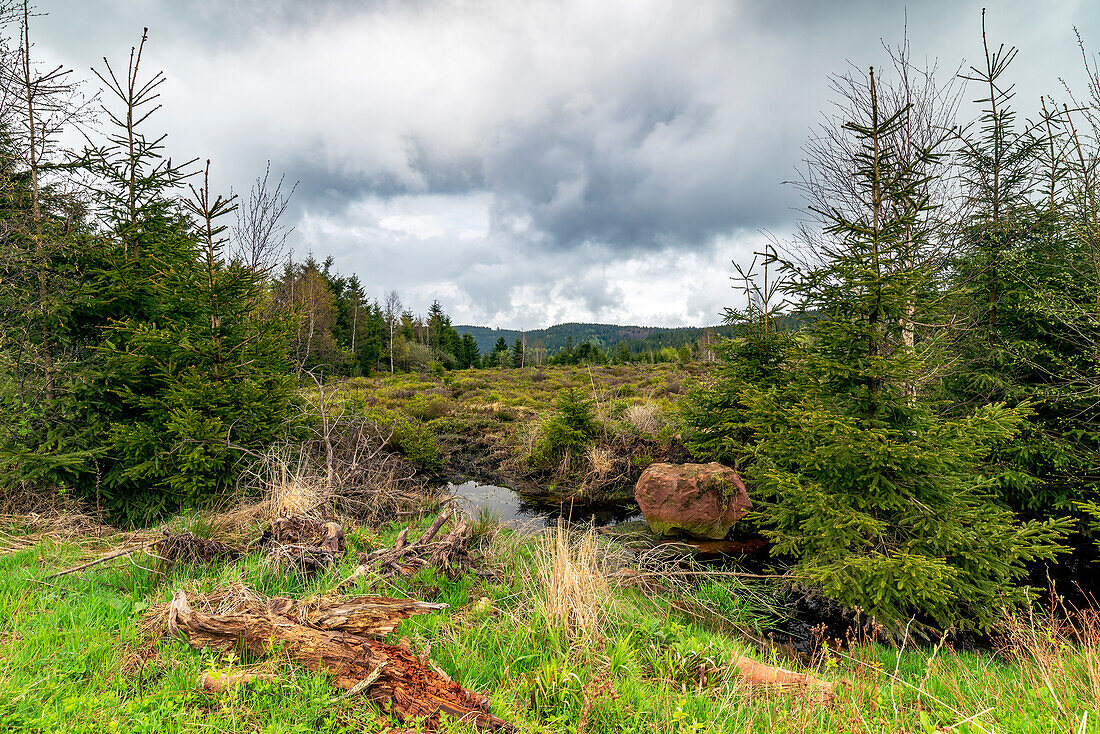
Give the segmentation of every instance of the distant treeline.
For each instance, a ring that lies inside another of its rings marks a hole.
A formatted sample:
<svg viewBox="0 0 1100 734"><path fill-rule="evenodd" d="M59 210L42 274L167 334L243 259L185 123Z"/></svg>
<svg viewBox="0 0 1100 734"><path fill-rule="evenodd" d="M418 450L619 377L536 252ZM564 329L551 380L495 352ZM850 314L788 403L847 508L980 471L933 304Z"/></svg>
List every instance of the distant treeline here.
<svg viewBox="0 0 1100 734"><path fill-rule="evenodd" d="M363 376L377 370L394 372L523 367L528 365L627 362L663 362L713 358L713 349L721 338L732 336L738 328L733 326L671 328L583 324L564 324L527 332L475 326L455 326L438 301L433 302L426 314L417 314L404 307L396 291L390 291L383 301L369 298L356 275L344 276L335 271L331 256L322 262L309 255L304 261L287 263L273 282L274 302L279 309L291 314L296 328L291 341L292 355L300 370L319 371L332 375Z"/></svg>
<svg viewBox="0 0 1100 734"><path fill-rule="evenodd" d="M564 323L541 329L525 331L465 325L455 327L461 333L471 333L483 352L489 351L500 337L510 344L517 339L542 346L552 355L569 346L587 343L607 351L616 351L620 343L624 344L631 355L639 355L667 348L677 349L685 344L689 346L709 338L733 336L734 328L726 325L703 327L653 327L587 323Z"/></svg>
<svg viewBox="0 0 1100 734"><path fill-rule="evenodd" d="M487 368L504 368L546 364L661 362L713 359L713 349L721 339L736 336L739 327L731 325L674 328L571 323L526 332L477 326L455 326L438 301L433 302L426 314L417 314L404 307L396 291L390 291L383 301L369 298L356 275L344 276L335 271L331 256L322 262L310 256L300 263L287 263L273 284L276 305L295 315L296 332L292 341L293 356L300 368L347 376L363 376L376 370L397 372ZM777 318L778 329L797 328L800 322L795 317L783 315Z"/></svg>

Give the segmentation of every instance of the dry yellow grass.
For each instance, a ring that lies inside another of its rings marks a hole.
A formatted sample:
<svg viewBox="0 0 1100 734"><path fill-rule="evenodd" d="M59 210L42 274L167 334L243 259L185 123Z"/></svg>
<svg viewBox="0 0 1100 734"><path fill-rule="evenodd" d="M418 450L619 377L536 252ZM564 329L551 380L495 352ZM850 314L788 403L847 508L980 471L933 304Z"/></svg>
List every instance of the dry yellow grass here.
<svg viewBox="0 0 1100 734"><path fill-rule="evenodd" d="M220 513L221 523L237 522L243 525L258 519L266 520L293 515L314 515L319 509L324 507L330 498L324 478L318 473L301 448L287 445L274 447L246 472L244 485L252 498L252 502L246 501L238 509Z"/></svg>
<svg viewBox="0 0 1100 734"><path fill-rule="evenodd" d="M607 447L592 445L587 450L587 457L589 465L589 470L592 475L598 479L602 479L610 475L614 468L614 460L615 456L611 449Z"/></svg>
<svg viewBox="0 0 1100 734"><path fill-rule="evenodd" d="M590 528L585 531L571 531L560 523L543 534L535 558L535 581L539 610L551 628L560 630L569 641L587 642L601 637L606 622L611 590L596 532Z"/></svg>
<svg viewBox="0 0 1100 734"><path fill-rule="evenodd" d="M661 428L664 423L657 403L643 403L628 407L623 414L624 420L640 434L646 436L654 436Z"/></svg>
<svg viewBox="0 0 1100 734"><path fill-rule="evenodd" d="M268 514L272 517L282 517L294 515L308 515L325 503L323 483L319 478L303 473L289 473L269 485L265 500L268 507Z"/></svg>

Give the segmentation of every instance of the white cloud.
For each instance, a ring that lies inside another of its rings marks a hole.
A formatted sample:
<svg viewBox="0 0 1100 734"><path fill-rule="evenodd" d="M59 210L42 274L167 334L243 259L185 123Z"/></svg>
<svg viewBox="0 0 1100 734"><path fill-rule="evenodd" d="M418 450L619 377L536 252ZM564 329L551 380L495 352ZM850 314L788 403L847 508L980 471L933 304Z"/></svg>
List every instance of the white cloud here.
<svg viewBox="0 0 1100 734"><path fill-rule="evenodd" d="M858 0L845 4L653 0L515 0L390 2L216 2L56 0L35 27L44 55L85 71L103 55L122 60L144 24L151 26L146 68L166 70L162 110L156 117L176 158L212 157L216 182L242 192L267 161L300 182L293 211L295 250L333 256L342 272L356 272L378 298L394 287L419 310L438 297L457 321L532 328L563 320L598 320L672 325L713 323L737 295L730 289L731 260L759 247L761 227L790 232L796 196L782 181L792 178L801 145L828 102L827 74L883 62L880 38L900 40L905 19L915 56L938 56L949 73L959 57L979 58L979 3L975 0L896 5ZM1021 46L1014 72L1025 113L1040 92L1059 92L1058 77L1080 78L1072 27L1077 24L1094 47L1100 19L1089 3L1013 0L989 9L990 37Z"/></svg>

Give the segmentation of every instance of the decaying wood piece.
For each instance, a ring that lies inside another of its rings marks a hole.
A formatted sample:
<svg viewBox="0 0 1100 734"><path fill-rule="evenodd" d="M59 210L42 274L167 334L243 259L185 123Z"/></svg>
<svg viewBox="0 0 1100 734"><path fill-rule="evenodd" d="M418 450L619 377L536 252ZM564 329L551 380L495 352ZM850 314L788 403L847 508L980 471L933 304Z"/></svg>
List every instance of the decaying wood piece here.
<svg viewBox="0 0 1100 734"><path fill-rule="evenodd" d="M384 575L389 574L407 575L427 566L435 566L450 578L458 577L473 565L469 553L470 526L463 515L447 509L438 515L421 537L412 543L407 542L408 528L402 529L392 548L376 550L362 558L359 566L336 588L345 589L353 585L357 580L370 574L372 570ZM450 519L453 529L441 539L435 540L442 528Z"/></svg>
<svg viewBox="0 0 1100 734"><path fill-rule="evenodd" d="M347 550L344 532L339 523L318 521L304 516L294 515L277 518L254 543L265 548L280 566L294 568L309 575L331 569Z"/></svg>
<svg viewBox="0 0 1100 734"><path fill-rule="evenodd" d="M487 699L444 679L415 654L403 648L340 631L314 629L267 609L228 615L214 615L192 611L184 591L175 592L170 608L167 625L170 634L183 635L192 646L224 650L236 648L262 656L278 646L281 652L302 665L331 675L334 685L349 691L355 690L402 720L413 718L435 719L442 714L473 723L481 729L515 731L514 727L489 713ZM362 684L373 676L375 681Z"/></svg>
<svg viewBox="0 0 1100 734"><path fill-rule="evenodd" d="M314 601L298 601L282 598L271 599L266 608L273 613L320 630L337 630L361 636L378 637L391 633L402 620L411 616L447 608L448 604L424 602L412 599L400 599L372 596L363 596L336 602Z"/></svg>
<svg viewBox="0 0 1100 734"><path fill-rule="evenodd" d="M742 656L733 658L733 667L737 668L739 677L743 682L752 685L757 685L781 687L799 687L807 690L824 700L831 700L834 693L834 688L832 683L807 674L798 673L781 668L764 664Z"/></svg>

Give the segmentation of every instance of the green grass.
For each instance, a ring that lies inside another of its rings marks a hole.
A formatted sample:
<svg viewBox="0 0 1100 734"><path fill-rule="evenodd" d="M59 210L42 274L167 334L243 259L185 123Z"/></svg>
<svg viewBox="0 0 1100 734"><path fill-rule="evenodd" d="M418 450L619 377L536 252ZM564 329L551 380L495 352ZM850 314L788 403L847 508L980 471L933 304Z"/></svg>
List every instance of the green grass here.
<svg viewBox="0 0 1100 734"><path fill-rule="evenodd" d="M429 568L405 580L376 582L370 592L447 602L448 610L404 621L392 638L408 637L416 650L430 642L433 661L465 686L489 693L495 713L527 731L566 732L938 732L1077 732L1083 711L1090 710L1086 731L1095 732L1100 641L1093 632L1072 637L1033 621L1013 627L1021 654L1009 659L945 649L895 649L867 643L831 653L811 672L838 683L836 700L826 706L790 693L752 691L739 683L728 662L736 654L791 667L726 632L732 624L751 626L760 623L759 589L709 579L696 589L616 587L587 601L600 607L600 622L592 636L567 638L555 621L540 586L547 573L536 542L493 531L491 519L480 519L486 567L500 571L493 580L471 574L451 581ZM281 676L277 684L250 684L231 694L207 694L196 684L201 673L251 662L192 649L181 641L160 639L149 645L138 629L143 612L186 584L200 594L239 581L265 594L299 597L327 590L356 565L350 554L333 573L310 580L284 577L256 554L223 566L179 566L162 576L150 570L155 560L141 555L48 581L44 577L105 547L102 543L48 541L0 558L0 731L252 732L383 731L393 725L365 702L345 700L322 676L272 660L265 663ZM687 593L713 611L702 624L684 617L672 608ZM364 547L391 542L398 528L349 532L351 545Z"/></svg>

